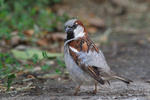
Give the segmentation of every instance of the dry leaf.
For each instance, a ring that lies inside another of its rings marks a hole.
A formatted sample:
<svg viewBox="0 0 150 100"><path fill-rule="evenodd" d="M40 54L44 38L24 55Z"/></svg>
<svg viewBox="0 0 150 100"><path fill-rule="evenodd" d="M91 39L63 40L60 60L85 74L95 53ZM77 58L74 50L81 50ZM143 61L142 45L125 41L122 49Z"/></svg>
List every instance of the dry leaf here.
<svg viewBox="0 0 150 100"><path fill-rule="evenodd" d="M66 36L66 34L57 32L55 33L53 33L50 38L52 41L64 41L64 40Z"/></svg>
<svg viewBox="0 0 150 100"><path fill-rule="evenodd" d="M104 28L105 26L104 20L103 20L100 18L92 17L94 18L89 18L88 21L90 25L98 28Z"/></svg>
<svg viewBox="0 0 150 100"><path fill-rule="evenodd" d="M147 39L150 43L150 35Z"/></svg>
<svg viewBox="0 0 150 100"><path fill-rule="evenodd" d="M34 67L33 72L41 71L41 67Z"/></svg>
<svg viewBox="0 0 150 100"><path fill-rule="evenodd" d="M95 27L88 27L87 30L89 33L93 33L92 34L97 32L99 30Z"/></svg>
<svg viewBox="0 0 150 100"><path fill-rule="evenodd" d="M14 31L10 33L13 35L13 36L18 35L18 31Z"/></svg>
<svg viewBox="0 0 150 100"><path fill-rule="evenodd" d="M141 45L145 44L145 40L138 40L136 43L140 45Z"/></svg>
<svg viewBox="0 0 150 100"><path fill-rule="evenodd" d="M17 77L23 75L25 73L22 71L20 71L16 73L16 75Z"/></svg>
<svg viewBox="0 0 150 100"><path fill-rule="evenodd" d="M42 40L38 40L37 43L38 45L43 46L47 46L48 44L46 40L44 39L40 39Z"/></svg>
<svg viewBox="0 0 150 100"><path fill-rule="evenodd" d="M56 79L61 76L59 74L55 74L51 73L53 74L46 74L42 76L37 76L38 78L47 79L48 78L52 79Z"/></svg>
<svg viewBox="0 0 150 100"><path fill-rule="evenodd" d="M32 75L28 75L27 78L31 78L34 79L36 78Z"/></svg>
<svg viewBox="0 0 150 100"><path fill-rule="evenodd" d="M19 44L20 38L19 36L13 36L11 39L11 45L15 45Z"/></svg>
<svg viewBox="0 0 150 100"><path fill-rule="evenodd" d="M34 34L34 30L32 29L24 31L24 34L28 36L32 36Z"/></svg>
<svg viewBox="0 0 150 100"><path fill-rule="evenodd" d="M100 36L100 41L101 43L105 43L109 41L108 40L109 36L112 31L111 29L107 29L104 33L104 34Z"/></svg>

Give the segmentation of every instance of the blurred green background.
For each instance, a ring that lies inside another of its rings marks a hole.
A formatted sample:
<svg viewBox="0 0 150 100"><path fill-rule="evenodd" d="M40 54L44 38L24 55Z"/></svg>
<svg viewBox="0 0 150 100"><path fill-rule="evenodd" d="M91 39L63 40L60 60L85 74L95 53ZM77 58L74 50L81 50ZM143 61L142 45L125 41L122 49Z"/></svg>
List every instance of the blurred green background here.
<svg viewBox="0 0 150 100"><path fill-rule="evenodd" d="M28 73L34 71L34 66L36 66L39 62L42 66L39 66L41 70L45 72L45 71L50 70L50 64L40 63L40 59L41 60L48 57L46 56L48 55L50 59L57 59L58 64L62 65L61 63L65 63L56 57L62 56L62 53L53 54L55 53L48 54L43 50L39 50L37 43L40 39L41 37L45 37L46 35L51 33L54 32L59 32L63 31L63 25L65 21L69 18L66 12L59 16L53 8L54 5L58 4L62 4L62 0L9 0L0 0L0 39L1 43L0 62L0 74L1 84L7 87L7 90L9 90L12 83L15 78L17 73L24 72L26 69ZM31 48L33 47L27 47L30 49L26 49L26 46L23 46L23 50L22 52L14 48L19 46L20 45L29 45L35 47L36 49ZM55 69L56 74L57 73L61 73L59 69ZM24 65L23 61L25 61ZM41 45L39 46L42 46L42 42ZM64 68L64 64L63 65Z"/></svg>

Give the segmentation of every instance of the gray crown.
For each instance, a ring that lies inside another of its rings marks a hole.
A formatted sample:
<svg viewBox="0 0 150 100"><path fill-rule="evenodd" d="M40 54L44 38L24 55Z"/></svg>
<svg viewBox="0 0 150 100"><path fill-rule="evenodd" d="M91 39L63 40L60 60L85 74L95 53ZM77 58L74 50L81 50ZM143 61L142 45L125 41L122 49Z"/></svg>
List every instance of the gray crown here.
<svg viewBox="0 0 150 100"><path fill-rule="evenodd" d="M67 26L73 26L73 24L76 23L74 22L78 20L76 19L72 19L68 20L65 24L65 28Z"/></svg>

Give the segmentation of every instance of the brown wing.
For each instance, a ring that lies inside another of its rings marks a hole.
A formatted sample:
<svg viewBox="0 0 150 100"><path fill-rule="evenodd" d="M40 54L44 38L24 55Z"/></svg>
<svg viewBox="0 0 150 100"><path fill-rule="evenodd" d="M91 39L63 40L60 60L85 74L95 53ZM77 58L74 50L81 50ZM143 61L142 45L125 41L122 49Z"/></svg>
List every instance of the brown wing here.
<svg viewBox="0 0 150 100"><path fill-rule="evenodd" d="M98 67L92 66L86 66L80 63L80 59L79 59L77 54L71 50L69 50L70 52L70 54L76 63L80 68L86 72L97 81L102 84L104 84L104 80L101 78L100 73L98 69ZM91 51L95 50L96 52L100 52L98 50L92 41L88 38L81 38L83 39L79 39L75 41L73 41L70 43L69 43L71 47L72 47L79 51L85 52L89 52L89 50L93 50Z"/></svg>
<svg viewBox="0 0 150 100"><path fill-rule="evenodd" d="M104 81L100 76L100 74L97 68L98 67L92 67L94 66L91 67L90 65L88 68L87 66L87 71L89 74L91 76L97 81L102 84L106 83Z"/></svg>

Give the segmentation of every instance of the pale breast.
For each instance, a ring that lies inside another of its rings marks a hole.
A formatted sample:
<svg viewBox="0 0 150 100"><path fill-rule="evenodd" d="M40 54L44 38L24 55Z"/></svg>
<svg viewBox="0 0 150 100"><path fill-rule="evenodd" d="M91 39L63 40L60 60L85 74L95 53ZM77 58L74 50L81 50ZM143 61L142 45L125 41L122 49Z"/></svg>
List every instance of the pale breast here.
<svg viewBox="0 0 150 100"><path fill-rule="evenodd" d="M65 46L64 53L65 51L64 55L65 63L71 77L75 82L80 83L85 83L89 84L93 83L94 79L81 69L73 60L69 53L69 51L68 46Z"/></svg>

